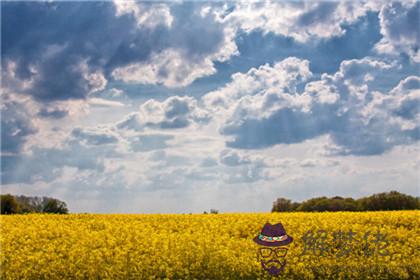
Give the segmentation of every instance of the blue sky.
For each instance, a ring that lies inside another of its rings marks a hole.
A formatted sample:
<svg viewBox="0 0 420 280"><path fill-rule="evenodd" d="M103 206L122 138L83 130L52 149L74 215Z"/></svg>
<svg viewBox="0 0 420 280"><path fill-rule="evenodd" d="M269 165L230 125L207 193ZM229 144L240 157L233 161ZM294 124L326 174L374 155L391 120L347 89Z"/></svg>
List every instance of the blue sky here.
<svg viewBox="0 0 420 280"><path fill-rule="evenodd" d="M1 176L3 193L57 197L67 202L71 212L128 213L179 213L200 212L214 208L222 212L270 211L273 200L283 196L298 202L316 196L345 196L360 197L383 191L395 190L419 196L420 138L419 14L420 1L388 2L375 1L355 2L208 2L204 1L142 2L117 1L111 2L50 2L1 2L2 99L1 104Z"/></svg>

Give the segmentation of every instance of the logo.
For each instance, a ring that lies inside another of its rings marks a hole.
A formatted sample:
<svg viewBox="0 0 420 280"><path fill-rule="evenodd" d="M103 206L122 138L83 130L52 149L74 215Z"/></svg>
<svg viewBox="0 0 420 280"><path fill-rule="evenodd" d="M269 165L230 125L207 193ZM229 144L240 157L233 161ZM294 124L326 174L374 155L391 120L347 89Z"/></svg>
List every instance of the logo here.
<svg viewBox="0 0 420 280"><path fill-rule="evenodd" d="M286 257L288 249L287 246L289 244L293 241L292 237L286 234L286 232L282 224L280 223L273 225L269 223L266 223L259 234L252 240L262 247L258 248L257 256L258 260L261 264L262 268L266 271L271 275L276 276L283 272L284 268L286 264Z"/></svg>

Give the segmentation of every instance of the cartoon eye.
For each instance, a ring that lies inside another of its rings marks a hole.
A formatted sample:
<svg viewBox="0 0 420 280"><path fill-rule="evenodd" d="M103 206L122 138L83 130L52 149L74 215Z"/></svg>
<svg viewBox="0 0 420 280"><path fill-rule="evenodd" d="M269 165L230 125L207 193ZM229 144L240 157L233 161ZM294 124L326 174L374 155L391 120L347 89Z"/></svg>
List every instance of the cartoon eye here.
<svg viewBox="0 0 420 280"><path fill-rule="evenodd" d="M272 253L272 252L271 248L260 248L260 255L265 258L270 257Z"/></svg>
<svg viewBox="0 0 420 280"><path fill-rule="evenodd" d="M279 257L284 257L287 253L287 249L285 248L279 247L281 248L277 248L276 247L275 252L278 258Z"/></svg>

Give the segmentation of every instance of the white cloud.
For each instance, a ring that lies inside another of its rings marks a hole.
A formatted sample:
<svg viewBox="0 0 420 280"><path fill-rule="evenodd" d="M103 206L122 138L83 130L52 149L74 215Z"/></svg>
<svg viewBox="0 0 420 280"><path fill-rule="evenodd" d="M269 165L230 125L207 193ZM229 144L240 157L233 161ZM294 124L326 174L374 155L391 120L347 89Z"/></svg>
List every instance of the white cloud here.
<svg viewBox="0 0 420 280"><path fill-rule="evenodd" d="M153 99L148 100L139 106L139 112L135 112L130 114L123 120L116 124L116 127L122 129L141 130L145 128L158 129L170 129L185 128L194 125L198 125L205 124L209 121L210 117L209 113L199 107L196 99L188 96L180 97L182 96L172 96L161 102Z"/></svg>
<svg viewBox="0 0 420 280"><path fill-rule="evenodd" d="M81 142L88 145L97 145L114 144L118 142L119 138L117 134L113 131L106 127L97 127L93 129L91 128L74 128L72 131L72 136L77 139Z"/></svg>
<svg viewBox="0 0 420 280"><path fill-rule="evenodd" d="M395 2L389 3L383 6L380 11L379 16L381 28L381 32L384 37L376 46L376 50L381 53L388 53L393 54L406 53L415 63L420 63L420 41L419 16L420 2L416 1L403 1L401 2Z"/></svg>
<svg viewBox="0 0 420 280"><path fill-rule="evenodd" d="M137 112L133 112L128 115L124 117L124 119L116 123L116 128L119 129L139 131L143 130L143 126L139 118L139 114Z"/></svg>
<svg viewBox="0 0 420 280"><path fill-rule="evenodd" d="M168 87L180 87L189 85L198 78L210 75L216 72L212 61L210 57L195 60L183 54L181 50L168 49L160 53L154 53L149 61L134 64L115 69L112 74L114 78L128 83L151 84L162 84Z"/></svg>
<svg viewBox="0 0 420 280"><path fill-rule="evenodd" d="M218 20L231 25L246 32L250 32L257 30L266 33L271 32L277 35L289 36L300 42L305 42L311 39L321 38L329 38L333 36L340 36L344 34L343 24L351 24L370 10L377 9L377 5L373 3L357 2L296 2L269 1L265 2L241 2L230 5L224 5L223 8L217 8L213 11Z"/></svg>
<svg viewBox="0 0 420 280"><path fill-rule="evenodd" d="M325 167L334 167L338 165L339 165L339 161L330 159L314 158L306 158L300 162L300 167L306 168Z"/></svg>
<svg viewBox="0 0 420 280"><path fill-rule="evenodd" d="M116 101L109 100L101 98L90 98L86 101L92 106L101 107L124 107L125 105L123 103Z"/></svg>
<svg viewBox="0 0 420 280"><path fill-rule="evenodd" d="M220 41L215 49L210 41L208 48L213 48L214 50L206 54L201 53L200 49L193 49L189 46L180 46L167 48L158 52L153 52L148 60L117 68L112 73L113 78L129 83L146 84L160 84L169 87L184 87L189 85L197 79L214 74L216 71L214 64L215 61L222 62L229 60L231 57L239 54L235 41L235 31L231 28L227 27L219 31L221 36L217 36ZM206 27L213 36L216 36L215 32ZM202 36L199 34L194 34L194 36ZM191 40L191 38L185 38L185 40ZM208 37L202 40L210 40Z"/></svg>
<svg viewBox="0 0 420 280"><path fill-rule="evenodd" d="M116 79L129 83L148 84L160 84L169 87L184 87L189 85L197 79L203 77L216 73L215 62L223 62L228 61L231 57L239 54L235 39L236 33L234 28L215 21L211 15L203 16L195 13L191 13L189 18L182 14L174 14L173 23L171 33L167 34L165 32L160 36L165 36L165 39L159 40L165 45L156 47L146 59L117 68L112 71L112 76ZM131 2L126 3L124 2L119 13L128 12L136 14L140 13L142 4L134 4ZM155 9L153 3L145 9ZM164 4L159 4L160 10L164 9L160 6Z"/></svg>
<svg viewBox="0 0 420 280"><path fill-rule="evenodd" d="M336 75L338 75L345 79L346 84L349 84L357 86L361 86L367 84L371 82L378 76L382 73L396 67L396 65L391 64L378 60L366 57L365 58L359 59L346 60L341 63L339 71Z"/></svg>
<svg viewBox="0 0 420 280"><path fill-rule="evenodd" d="M326 134L331 135L333 143L337 145L335 152L346 154L357 154L362 155L382 153L397 145L409 143L418 138L418 132L414 126L417 116L412 113L404 119L396 113L400 107L404 114L417 103L417 95L411 93L402 101L394 101L401 105L379 110L375 104L382 97L390 93L378 93L375 86L375 79L393 71L399 65L371 58L355 59L342 62L339 70L334 74L323 74L319 80L311 80L312 74L309 69L309 61L293 58L288 58L271 66L267 65L252 69L246 73L239 73L232 75L232 82L220 89L203 96L203 104L217 115L212 118L221 124L220 132L227 136L228 146L236 148L257 149L282 143L287 144L300 142ZM411 87L415 87L412 77L410 83ZM397 88L404 87L400 84Z"/></svg>
<svg viewBox="0 0 420 280"><path fill-rule="evenodd" d="M116 16L121 16L127 14L131 14L135 17L137 24L137 28L155 28L160 25L171 27L174 20L169 7L165 4L159 3L158 4L152 3L142 3L135 1L118 0L114 0L114 4L116 8Z"/></svg>
<svg viewBox="0 0 420 280"><path fill-rule="evenodd" d="M252 60L270 62L232 75L231 81L199 98L187 96L214 84L213 76L202 86L201 81L188 88L196 80L216 73L216 62L223 62L216 84L227 78L226 74L251 64L240 56L230 64L229 60L239 53L235 40L246 50L254 36L235 37L244 32L258 32L291 37L306 51L311 47L317 48L332 43L328 39L343 35L348 25L375 24L361 27L367 34L377 34L374 13L359 22L358 18L370 11L379 11L381 3L331 2L276 2L230 3L211 6L190 3L172 4L116 1L116 18L111 4L111 17L82 30L75 23L74 33L44 32L31 51L27 51L24 38L14 41L2 66L3 89L12 97L2 108L2 146L7 150L2 159L2 177L5 191L36 194L49 193L64 199L75 211L130 212L194 211L201 212L212 207L225 211L269 211L273 200L280 195L300 200L317 195L362 195L392 187L412 193L416 192L418 161L411 158L418 152L420 113L420 78L396 62L396 54L405 53L418 63L418 30L413 30L412 16L418 3L385 4L379 15L383 39L375 48L385 56L343 60L336 73L311 73L312 52L304 53L275 62L269 60L286 54L273 43L273 52L252 55ZM162 87L138 87L139 98L133 98L134 89L110 78L129 83L170 87L186 87L182 92ZM331 59L367 54L348 50L356 44L353 40L338 54L331 51ZM47 12L35 19L47 25L52 22ZM129 114L129 102L141 102L136 111ZM278 37L270 36L266 42L277 42ZM148 98L156 88L156 99ZM102 41L112 33L114 40ZM28 26L27 33L39 33ZM80 34L95 34L91 39ZM354 37L346 36L337 40L348 40ZM56 35L63 44L51 43L56 41ZM161 98L172 92L170 98Z"/></svg>
<svg viewBox="0 0 420 280"><path fill-rule="evenodd" d="M81 68L79 70L82 76L87 83L86 90L87 93L90 94L99 91L104 90L107 84L107 81L102 72L102 71L98 70L94 71L90 69L86 60L82 60L77 67Z"/></svg>
<svg viewBox="0 0 420 280"><path fill-rule="evenodd" d="M258 166L265 167L266 165L263 158L254 156L248 155L242 152L237 151L230 149L226 149L221 151L219 158L220 162L225 165L230 166L237 166L242 165L253 164Z"/></svg>
<svg viewBox="0 0 420 280"><path fill-rule="evenodd" d="M300 59L293 57L289 57L272 65L266 64L259 67L250 69L247 73L236 73L232 75L232 81L220 89L206 94L203 98L204 105L211 110L218 111L222 109L227 110L232 107L234 103L241 100L245 103L256 106L255 101L263 110L259 110L264 112L275 104L279 104L283 102L291 102L295 101L299 103L297 96L297 86L305 82L313 76L309 68L309 61ZM261 99L262 96L267 96L266 100ZM280 97L278 93L284 93Z"/></svg>
<svg viewBox="0 0 420 280"><path fill-rule="evenodd" d="M400 132L405 132L413 135L413 137L418 139L420 135L420 77L416 76L410 76L403 80L394 88L387 95L380 92L374 92L372 95L372 101L367 104L362 112L362 113L366 120L369 120L380 117L386 119L390 126L396 126ZM388 142L397 141L400 137L396 135L389 135Z"/></svg>

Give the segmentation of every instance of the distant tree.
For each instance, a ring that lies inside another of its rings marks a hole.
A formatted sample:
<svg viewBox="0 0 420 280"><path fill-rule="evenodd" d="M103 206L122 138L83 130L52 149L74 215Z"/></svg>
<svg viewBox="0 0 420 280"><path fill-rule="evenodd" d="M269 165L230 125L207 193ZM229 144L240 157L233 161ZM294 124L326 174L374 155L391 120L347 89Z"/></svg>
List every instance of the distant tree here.
<svg viewBox="0 0 420 280"><path fill-rule="evenodd" d="M293 211L293 206L291 200L284 198L279 198L273 203L272 212L288 212Z"/></svg>
<svg viewBox="0 0 420 280"><path fill-rule="evenodd" d="M44 213L50 213L67 214L68 212L68 210L65 202L63 202L57 199L52 198L48 198L50 199L47 199L44 205L43 210Z"/></svg>
<svg viewBox="0 0 420 280"><path fill-rule="evenodd" d="M214 209L210 209L210 213L213 214L217 214L220 212L218 210Z"/></svg>
<svg viewBox="0 0 420 280"><path fill-rule="evenodd" d="M29 197L21 195L19 196L15 196L16 199L20 206L21 212L24 213L39 213L43 211L44 200L49 199L45 197Z"/></svg>
<svg viewBox="0 0 420 280"><path fill-rule="evenodd" d="M359 211L359 209L358 204L356 200L352 198L345 198L344 200L343 198L343 203L342 208L344 208L340 211Z"/></svg>
<svg viewBox="0 0 420 280"><path fill-rule="evenodd" d="M387 192L375 194L365 198L361 198L359 202L360 206L363 210L369 211L386 210L399 210L420 209L420 202L419 198L400 193L396 191L390 191L392 192Z"/></svg>
<svg viewBox="0 0 420 280"><path fill-rule="evenodd" d="M272 212L304 211L306 212L343 211L367 211L390 210L409 210L420 209L420 198L407 195L394 191L390 191L392 192L375 194L371 196L361 198L356 200L352 198L345 198L338 196L328 198L324 196L312 198L302 202L301 203L293 202L285 198L278 198L273 204Z"/></svg>
<svg viewBox="0 0 420 280"><path fill-rule="evenodd" d="M324 201L328 198L324 197L316 197L303 202L300 205L297 209L297 211L314 212L325 211L327 211L322 209L325 208L326 201Z"/></svg>
<svg viewBox="0 0 420 280"><path fill-rule="evenodd" d="M300 203L298 202L292 202L291 207L292 210L290 211L297 211L297 210L300 205Z"/></svg>
<svg viewBox="0 0 420 280"><path fill-rule="evenodd" d="M19 213L20 210L19 205L14 196L10 194L4 194L6 195L1 195L1 214L14 214Z"/></svg>

